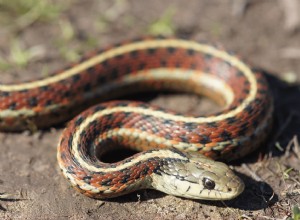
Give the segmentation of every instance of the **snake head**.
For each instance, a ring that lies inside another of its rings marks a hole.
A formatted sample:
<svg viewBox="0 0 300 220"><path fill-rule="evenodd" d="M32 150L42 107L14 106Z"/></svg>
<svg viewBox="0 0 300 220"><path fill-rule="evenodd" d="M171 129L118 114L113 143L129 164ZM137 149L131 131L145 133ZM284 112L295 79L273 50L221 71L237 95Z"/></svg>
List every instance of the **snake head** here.
<svg viewBox="0 0 300 220"><path fill-rule="evenodd" d="M212 160L198 153L181 153L186 156L186 160L178 159L166 159L162 160L159 172L153 177L152 187L171 195L194 199L213 200L228 200L236 197L244 191L244 184L242 180L234 174L234 173L226 164Z"/></svg>

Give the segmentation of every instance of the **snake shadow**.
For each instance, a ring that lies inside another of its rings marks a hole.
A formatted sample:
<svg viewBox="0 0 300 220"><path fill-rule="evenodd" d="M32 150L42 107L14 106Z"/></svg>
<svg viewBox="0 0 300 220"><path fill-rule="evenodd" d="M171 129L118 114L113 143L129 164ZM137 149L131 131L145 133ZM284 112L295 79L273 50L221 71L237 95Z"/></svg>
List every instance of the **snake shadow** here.
<svg viewBox="0 0 300 220"><path fill-rule="evenodd" d="M300 129L299 131L300 123L300 84L289 84L283 81L278 78L274 74L261 70L260 71L264 73L267 79L271 89L273 95L274 101L274 125L271 134L267 143L267 148L262 151L272 156L280 156L285 153L286 147L292 138L296 135L300 136ZM275 147L275 142L280 143L281 149Z"/></svg>
<svg viewBox="0 0 300 220"><path fill-rule="evenodd" d="M234 164L249 163L254 163L265 156L270 157L277 157L287 153L286 152L288 144L292 139L296 135L300 136L300 129L299 131L300 123L300 84L289 84L283 81L276 77L274 73L267 72L261 69L254 69L254 71L260 71L265 75L270 87L272 93L274 104L274 110L273 117L274 121L272 130L268 138L264 144L251 154L241 159L234 162ZM277 147L279 143L280 147Z"/></svg>
<svg viewBox="0 0 300 220"><path fill-rule="evenodd" d="M245 189L243 193L236 198L232 200L224 201L214 201L196 200L192 200L195 202L207 205L221 207L226 207L237 208L243 210L251 210L251 211L264 209L272 205L278 201L278 197L273 191L270 185L264 182L257 181L241 173L235 173L244 181L245 185ZM116 198L106 199L106 201L122 203L133 203L146 201L153 200L165 197L166 194L156 190L144 189L146 190L139 190L135 192ZM107 152L103 160L110 163L114 162L119 161L136 153L136 151L119 148L112 151ZM180 199L188 200L184 198Z"/></svg>
<svg viewBox="0 0 300 220"><path fill-rule="evenodd" d="M224 207L239 208L237 209L252 211L264 209L272 205L278 201L278 195L274 194L272 188L267 184L263 182L256 181L243 174L239 173L238 176L242 178L245 183L245 189L243 193L236 198L232 200L224 201L213 201L197 200L193 200L194 202L205 205L220 207ZM151 190L147 189L148 190L139 190L136 192L131 193L120 197L107 199L103 201L125 203L134 203L153 200L161 198L167 196L166 194L155 190ZM190 200L185 198L179 198L185 200Z"/></svg>
<svg viewBox="0 0 300 220"><path fill-rule="evenodd" d="M289 84L276 77L274 73L271 73L261 69L256 68L254 71L259 71L264 74L269 84L272 93L274 104L274 111L273 116L274 122L272 130L270 133L269 137L264 144L251 154L245 157L231 163L233 165L241 166L243 164L253 164L265 157L269 158L282 156L288 153L289 149L287 147L289 143L295 135L300 135L299 129L300 125L300 84ZM261 209L265 209L271 206L275 203L279 201L279 197L273 190L271 186L265 182L257 181L247 175L240 173L236 173L245 182L245 189L243 193L235 199L223 202L206 201L201 201L201 203L223 207L226 206L243 210L248 210L252 211ZM281 146L277 148L276 143Z"/></svg>
<svg viewBox="0 0 300 220"><path fill-rule="evenodd" d="M279 157L287 154L291 149L286 148L295 135L300 135L299 129L300 125L300 84L289 84L276 77L274 73L271 73L261 69L254 69L254 71L260 71L265 75L271 90L274 102L274 111L273 115L274 121L273 127L269 137L263 145L251 154L245 157L231 163L233 165L241 166L243 164L253 164L265 157L269 158L272 157ZM265 182L257 181L252 178L241 173L236 173L245 182L245 189L243 193L235 199L223 202L205 201L201 201L201 203L223 207L226 206L243 210L248 210L252 211L261 209L265 209L271 206L275 203L279 201L279 197L273 190L271 186ZM280 147L277 147L279 143Z"/></svg>
<svg viewBox="0 0 300 220"><path fill-rule="evenodd" d="M241 173L235 173L245 182L245 189L242 194L241 194L236 198L231 200L223 201L210 201L198 200L194 200L195 202L207 205L221 207L225 207L236 208L242 210L252 211L265 209L269 207L278 202L278 196L274 192L271 186L265 182L257 181Z"/></svg>

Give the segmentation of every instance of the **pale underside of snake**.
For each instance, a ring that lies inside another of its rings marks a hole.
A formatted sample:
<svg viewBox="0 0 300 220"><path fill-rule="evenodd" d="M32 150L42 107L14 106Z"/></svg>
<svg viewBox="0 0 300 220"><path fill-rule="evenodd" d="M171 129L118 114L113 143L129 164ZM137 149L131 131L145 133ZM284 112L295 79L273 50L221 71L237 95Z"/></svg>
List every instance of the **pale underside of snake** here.
<svg viewBox="0 0 300 220"><path fill-rule="evenodd" d="M189 198L215 200L223 200L235 198L244 190L244 184L226 164L211 159L230 160L240 158L253 151L264 142L272 124L272 100L266 80L261 73L253 71L236 57L220 48L182 39L149 37L125 42L89 54L77 63L44 78L29 82L10 84L0 84L0 129L8 131L17 131L27 129L33 126L40 128L48 127L64 121L84 110L88 106L122 95L147 91L170 90L187 92L207 96L223 106L223 110L217 113L208 115L186 115L156 107L141 102L123 101L111 101L93 106L70 121L60 137L57 155L59 165L64 175L76 189L88 196L96 198L107 198L119 196L139 189L153 188L172 195ZM120 146L137 150L141 152L116 163L101 163L101 157L110 150Z"/></svg>

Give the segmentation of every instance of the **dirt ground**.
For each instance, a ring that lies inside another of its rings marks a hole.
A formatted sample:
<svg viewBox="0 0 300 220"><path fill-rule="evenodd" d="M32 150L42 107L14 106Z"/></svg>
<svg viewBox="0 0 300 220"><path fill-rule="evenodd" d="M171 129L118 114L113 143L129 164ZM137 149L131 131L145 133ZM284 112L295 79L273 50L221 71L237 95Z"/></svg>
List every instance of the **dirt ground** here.
<svg viewBox="0 0 300 220"><path fill-rule="evenodd" d="M237 53L253 67L265 72L273 92L275 100L275 125L268 142L255 153L231 164L233 168L245 182L247 188L239 197L231 201L221 202L213 202L197 201L173 197L153 190L143 190L117 199L102 201L88 198L80 194L70 187L59 171L56 159L56 145L63 126L41 131L17 133L0 133L0 219L181 219L286 219L298 214L296 209L300 203L300 148L298 142L300 131L300 48L299 14L295 14L295 1L251 0L245 5L243 0L191 0L187 1L175 0L154 0L150 1L124 0L107 1L103 0L67 1L37 1L27 0L26 6L15 0L10 4L6 1L0 1L0 83L6 83L32 79L43 76L52 71L62 67L94 47L99 47L133 37L152 34L165 34L181 36L210 43L221 43L229 50ZM185 112L203 113L214 111L219 107L206 99L184 94L158 94L150 98L151 103ZM29 5L33 2L42 2L37 8Z"/></svg>

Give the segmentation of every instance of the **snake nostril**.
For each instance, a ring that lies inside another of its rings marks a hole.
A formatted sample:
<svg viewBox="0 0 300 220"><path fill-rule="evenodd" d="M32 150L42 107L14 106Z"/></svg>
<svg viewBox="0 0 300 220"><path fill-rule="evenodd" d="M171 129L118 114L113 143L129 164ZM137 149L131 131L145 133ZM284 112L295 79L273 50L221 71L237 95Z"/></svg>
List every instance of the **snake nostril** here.
<svg viewBox="0 0 300 220"><path fill-rule="evenodd" d="M232 188L228 188L228 192L231 192L232 190Z"/></svg>

